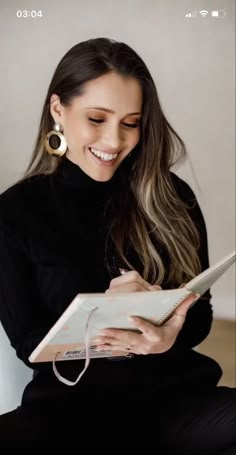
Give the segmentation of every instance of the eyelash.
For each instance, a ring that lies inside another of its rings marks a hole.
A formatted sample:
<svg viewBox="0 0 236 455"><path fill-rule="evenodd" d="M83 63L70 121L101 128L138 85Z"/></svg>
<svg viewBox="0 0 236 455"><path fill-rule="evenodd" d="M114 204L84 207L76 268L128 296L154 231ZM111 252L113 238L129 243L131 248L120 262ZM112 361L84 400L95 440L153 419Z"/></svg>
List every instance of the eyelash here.
<svg viewBox="0 0 236 455"><path fill-rule="evenodd" d="M104 122L105 121L101 119L101 120L99 119L89 118L89 121L93 122L97 124L100 124ZM125 126L129 128L135 128L139 127L139 123L137 124L130 124L124 123Z"/></svg>

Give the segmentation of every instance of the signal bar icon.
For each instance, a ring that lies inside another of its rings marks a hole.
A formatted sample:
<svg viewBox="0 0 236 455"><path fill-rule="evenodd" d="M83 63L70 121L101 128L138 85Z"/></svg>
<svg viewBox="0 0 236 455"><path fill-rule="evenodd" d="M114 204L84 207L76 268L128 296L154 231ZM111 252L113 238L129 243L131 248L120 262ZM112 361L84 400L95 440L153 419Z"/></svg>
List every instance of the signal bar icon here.
<svg viewBox="0 0 236 455"><path fill-rule="evenodd" d="M186 14L186 17L190 18L193 17L197 17L197 11L193 11L193 12Z"/></svg>

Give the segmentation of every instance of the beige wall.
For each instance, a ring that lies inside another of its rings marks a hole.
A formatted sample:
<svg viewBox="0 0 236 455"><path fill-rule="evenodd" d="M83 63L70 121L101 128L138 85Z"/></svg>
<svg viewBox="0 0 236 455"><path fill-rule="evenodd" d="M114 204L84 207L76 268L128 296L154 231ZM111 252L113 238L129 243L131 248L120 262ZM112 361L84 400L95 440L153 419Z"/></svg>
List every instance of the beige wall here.
<svg viewBox="0 0 236 455"><path fill-rule="evenodd" d="M212 263L235 248L235 122L234 99L235 90L234 29L234 0L203 1L179 0L69 0L65 2L61 0L27 0L1 0L0 9L0 43L1 79L0 191L2 191L20 177L30 157L37 130L41 109L49 82L56 65L65 52L79 41L93 37L106 36L127 42L143 57L153 74L164 109L170 121L186 143L200 188L195 181L189 165L176 171L189 182L196 193L204 213L208 228L210 259ZM234 269L232 268L212 289L214 299L215 317L235 318L235 292ZM224 19L214 19L209 16L187 19L185 14L196 9L196 3L200 9L224 9L227 13ZM43 18L31 19L16 19L16 12L18 8L42 10Z"/></svg>

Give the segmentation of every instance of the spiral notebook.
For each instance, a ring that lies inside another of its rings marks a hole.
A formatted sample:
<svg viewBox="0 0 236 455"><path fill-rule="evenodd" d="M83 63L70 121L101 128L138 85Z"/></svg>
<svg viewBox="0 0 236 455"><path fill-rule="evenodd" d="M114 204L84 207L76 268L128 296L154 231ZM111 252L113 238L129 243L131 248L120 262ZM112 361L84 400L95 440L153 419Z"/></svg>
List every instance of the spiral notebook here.
<svg viewBox="0 0 236 455"><path fill-rule="evenodd" d="M139 316L157 325L161 325L168 319L179 304L191 293L196 293L203 295L226 271L235 261L235 251L234 251L189 281L184 287L170 290L151 291L127 293L93 293L89 294L81 293L76 296L58 320L31 354L29 358L29 362L46 362L62 360L85 359L89 353L89 358L120 356L119 352L115 353L109 350L105 351L97 352L91 342L98 334L102 329L111 327L130 330L134 330L134 326L128 321L128 315L134 315Z"/></svg>

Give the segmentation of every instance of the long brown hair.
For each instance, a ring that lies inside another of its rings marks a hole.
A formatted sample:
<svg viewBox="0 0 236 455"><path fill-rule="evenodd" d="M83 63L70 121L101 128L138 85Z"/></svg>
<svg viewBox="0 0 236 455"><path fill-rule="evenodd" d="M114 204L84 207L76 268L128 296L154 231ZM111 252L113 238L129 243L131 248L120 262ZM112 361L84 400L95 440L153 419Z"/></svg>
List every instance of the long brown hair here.
<svg viewBox="0 0 236 455"><path fill-rule="evenodd" d="M188 208L177 194L171 173L172 165L183 162L187 155L185 144L167 120L162 109L154 82L147 67L138 54L126 44L105 38L97 38L81 42L70 49L59 62L51 81L43 108L38 134L33 154L24 178L40 174L50 174L55 171L61 159L47 154L44 143L46 134L52 129L54 121L50 113L50 101L52 94L57 94L62 105L69 106L74 97L82 95L86 82L97 78L113 70L124 77L132 77L139 81L143 95L140 141L132 152L131 159L126 159L122 164L124 191L120 191L115 203L114 217L110 225L109 236L115 246L116 254L127 267L133 270L133 266L126 257L127 245L131 245L142 263L143 269L143 277L154 283L162 284L165 274L165 267L157 245L165 249L169 256L171 266L168 272L167 282L179 284L196 275L200 270L200 263L197 251L199 246L199 237L198 232L188 212Z"/></svg>

